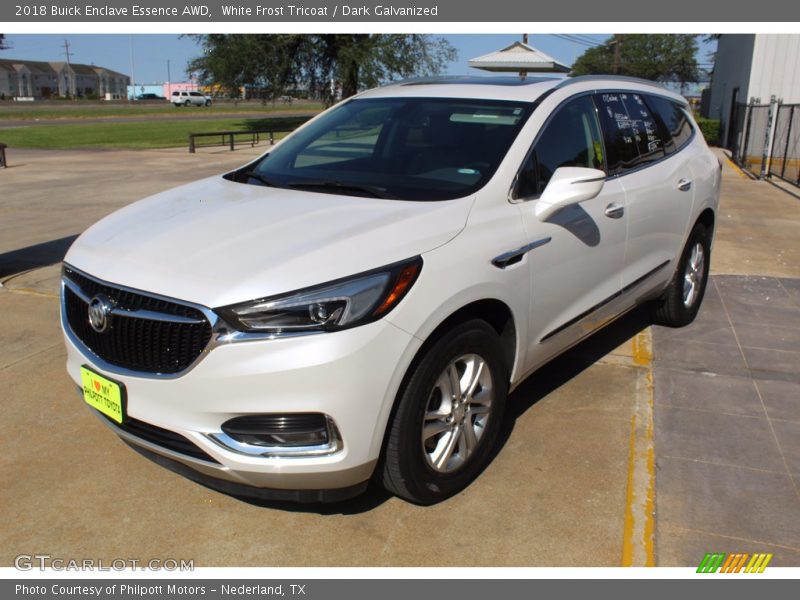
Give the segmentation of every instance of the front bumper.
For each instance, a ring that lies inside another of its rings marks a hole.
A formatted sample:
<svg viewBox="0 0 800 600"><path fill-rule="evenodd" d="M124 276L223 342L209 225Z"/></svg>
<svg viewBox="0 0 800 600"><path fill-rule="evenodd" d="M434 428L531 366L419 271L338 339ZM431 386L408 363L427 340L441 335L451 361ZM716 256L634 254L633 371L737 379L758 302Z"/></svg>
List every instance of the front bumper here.
<svg viewBox="0 0 800 600"><path fill-rule="evenodd" d="M91 356L83 353L66 334L67 368L72 379L80 386L80 366L85 365L126 386L128 417L183 436L211 458L207 460L176 451L132 434L100 417L125 441L149 456L154 454L165 459L156 461L180 473L211 487L243 495L297 500L298 490L304 497L317 498L312 490L341 490L326 494L335 499L345 498L369 479L379 456L386 424L401 380L419 346L419 340L383 320L363 326L333 333L232 343L214 347L190 370L178 377L164 378L119 373L97 367ZM210 436L220 433L222 422L247 414L322 412L331 418L341 435L341 448L331 455L275 457L246 455L226 448ZM260 487L277 493L256 493Z"/></svg>

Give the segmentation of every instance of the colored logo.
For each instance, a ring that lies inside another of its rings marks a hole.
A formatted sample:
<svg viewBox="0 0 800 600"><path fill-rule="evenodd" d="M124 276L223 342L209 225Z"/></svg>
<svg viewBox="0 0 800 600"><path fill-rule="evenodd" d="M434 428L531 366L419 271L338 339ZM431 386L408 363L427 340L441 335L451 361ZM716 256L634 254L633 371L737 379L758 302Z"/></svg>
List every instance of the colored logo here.
<svg viewBox="0 0 800 600"><path fill-rule="evenodd" d="M757 553L753 554L743 553L734 553L730 554L722 553L707 553L701 562L697 569L696 573L763 573L766 568L773 557L772 553Z"/></svg>

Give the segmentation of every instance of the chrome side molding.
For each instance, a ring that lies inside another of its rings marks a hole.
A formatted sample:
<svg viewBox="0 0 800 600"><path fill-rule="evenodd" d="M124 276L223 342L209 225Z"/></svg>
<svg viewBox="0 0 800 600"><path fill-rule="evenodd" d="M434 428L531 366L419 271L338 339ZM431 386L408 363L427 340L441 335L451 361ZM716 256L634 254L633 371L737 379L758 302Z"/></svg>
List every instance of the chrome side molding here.
<svg viewBox="0 0 800 600"><path fill-rule="evenodd" d="M502 270L521 261L526 253L536 248L540 247L548 243L553 239L550 237L545 237L510 251L504 253L492 259L491 263Z"/></svg>

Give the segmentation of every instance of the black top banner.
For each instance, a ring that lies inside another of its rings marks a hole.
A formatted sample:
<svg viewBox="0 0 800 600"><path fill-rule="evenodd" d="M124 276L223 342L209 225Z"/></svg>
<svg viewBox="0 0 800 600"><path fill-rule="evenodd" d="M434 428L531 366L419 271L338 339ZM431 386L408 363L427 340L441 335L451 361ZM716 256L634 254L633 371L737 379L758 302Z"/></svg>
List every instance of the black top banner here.
<svg viewBox="0 0 800 600"><path fill-rule="evenodd" d="M418 0L376 0L345 2L338 0L208 0L198 3L170 0L49 0L41 2L13 2L0 3L0 22L16 23L55 22L314 22L566 22L595 22L602 23L637 22L782 22L800 22L800 3L783 0L761 0L757 3L743 0L671 0L667 2L645 2L641 0L619 0L555 2L551 0Z"/></svg>

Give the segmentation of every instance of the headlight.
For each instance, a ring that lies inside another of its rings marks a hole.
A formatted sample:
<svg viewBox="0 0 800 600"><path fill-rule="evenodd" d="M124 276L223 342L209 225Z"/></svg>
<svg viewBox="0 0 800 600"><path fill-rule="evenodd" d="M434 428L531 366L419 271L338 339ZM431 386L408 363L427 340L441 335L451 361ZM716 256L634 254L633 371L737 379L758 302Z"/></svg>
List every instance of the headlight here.
<svg viewBox="0 0 800 600"><path fill-rule="evenodd" d="M281 295L223 307L215 310L224 320L241 331L279 334L284 333L316 331L332 331L361 325L378 319L389 313L402 299L415 282L422 266L421 256L371 271L309 288Z"/></svg>

